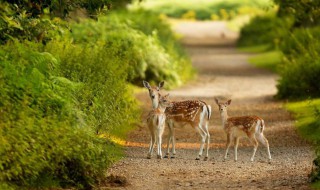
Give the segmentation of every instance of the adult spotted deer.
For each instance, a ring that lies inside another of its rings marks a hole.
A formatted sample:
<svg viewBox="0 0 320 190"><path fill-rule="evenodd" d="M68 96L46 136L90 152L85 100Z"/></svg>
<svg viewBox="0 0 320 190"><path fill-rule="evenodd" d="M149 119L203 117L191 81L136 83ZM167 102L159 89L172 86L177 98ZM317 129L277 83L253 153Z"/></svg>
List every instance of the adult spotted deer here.
<svg viewBox="0 0 320 190"><path fill-rule="evenodd" d="M206 143L206 155L204 160L208 160L208 155L210 140L210 136L208 128L208 122L211 116L211 106L206 104L204 101L198 100L187 100L185 101L179 101L177 102L173 101L172 106L167 108L165 112L167 118L166 122L169 127L169 137L167 142L167 146L166 157L170 157L170 143L172 143L172 158L174 158L176 153L175 149L174 126L174 122L183 123L188 123L200 133L201 139L199 154L196 158L198 160L200 159L203 153L204 144ZM164 82L161 82L158 87L151 87L149 83L145 81L143 81L144 86L149 90L149 94L154 108L157 104L157 101L159 94L160 89L164 86Z"/></svg>
<svg viewBox="0 0 320 190"><path fill-rule="evenodd" d="M263 136L263 131L265 127L264 120L257 116L247 116L233 117L229 117L227 113L227 107L231 104L231 99L221 104L215 97L215 101L219 108L220 116L221 114L222 123L224 130L227 134L227 142L225 155L223 159L227 159L228 155L228 151L231 144L231 140L234 139L234 158L237 162L237 150L239 142L239 137L247 136L254 145L253 153L251 157L251 161L254 161L255 154L258 147L258 141L266 146L268 155L269 161L271 160L271 155L270 153L268 140Z"/></svg>
<svg viewBox="0 0 320 190"><path fill-rule="evenodd" d="M157 157L158 159L162 159L162 152L161 148L162 142L162 136L164 131L165 125L166 116L165 111L167 107L172 105L168 99L169 95L168 93L166 96L161 96L159 93L159 100L157 108L155 108L151 111L149 113L147 118L147 122L151 137L151 140L148 154L147 158L149 158L150 159L152 155L155 142L157 142Z"/></svg>

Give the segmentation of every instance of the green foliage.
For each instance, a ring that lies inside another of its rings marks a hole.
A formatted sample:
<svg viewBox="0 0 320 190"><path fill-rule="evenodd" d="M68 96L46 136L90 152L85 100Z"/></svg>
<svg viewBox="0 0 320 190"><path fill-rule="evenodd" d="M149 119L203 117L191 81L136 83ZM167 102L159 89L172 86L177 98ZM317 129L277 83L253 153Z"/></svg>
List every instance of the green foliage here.
<svg viewBox="0 0 320 190"><path fill-rule="evenodd" d="M93 21L88 21L73 25L72 28L72 37L76 43L94 43L104 47L101 51L107 51L109 56L114 57L121 57L121 65L128 73L128 81L138 85L140 85L142 80L154 81L159 82L164 80L171 86L179 85L186 80L189 79L192 74L191 61L184 56L179 52L182 52L176 44L175 40L169 30L167 25L161 24L161 20L157 19L159 22L159 26L154 22L145 23L152 26L144 26L143 28L138 22L136 16L141 18L141 14L147 15L146 13L140 12L131 14L123 13L126 17L116 14L111 14L106 17L101 17L97 22ZM151 30L153 24L158 27L161 35L159 35L156 29ZM123 21L125 17L128 23ZM156 19L155 17L150 16L150 18ZM160 37L166 40L160 40Z"/></svg>
<svg viewBox="0 0 320 190"><path fill-rule="evenodd" d="M96 17L99 13L104 12L112 7L115 8L124 8L127 4L131 2L131 0L72 0L74 1L62 0L47 1L31 0L26 1L24 0L7 0L3 1L11 4L18 9L23 11L30 15L33 19L43 15L48 14L53 17L57 17L64 18L68 17L69 13L78 9L85 9L90 17Z"/></svg>
<svg viewBox="0 0 320 190"><path fill-rule="evenodd" d="M262 45L266 45L270 46L270 49L277 48L282 40L289 35L289 30L292 24L292 19L288 18L278 18L272 15L267 15L263 16L259 16L252 19L250 23L244 26L241 31L239 41L238 39L238 44L240 47L251 46Z"/></svg>
<svg viewBox="0 0 320 190"><path fill-rule="evenodd" d="M88 17L97 18L97 16L106 12L107 7L111 8L112 4L114 8L122 8L132 0L97 0L93 1L83 0L69 1L65 0L55 1L44 1L32 0L33 1L18 0L0 1L0 44L4 44L8 41L17 39L21 41L26 40L45 43L59 35L63 35L68 28L67 24L56 17L65 18L70 18L69 15L72 12L76 12L83 9L84 18ZM50 17L55 19L50 20ZM78 15L72 16L77 17Z"/></svg>
<svg viewBox="0 0 320 190"><path fill-rule="evenodd" d="M18 40L22 41L24 40L40 42L45 43L55 37L56 35L63 34L66 29L66 24L59 19L51 20L44 17L42 18L35 18L25 10L7 3L0 3L0 44L4 44L11 40Z"/></svg>
<svg viewBox="0 0 320 190"><path fill-rule="evenodd" d="M134 103L134 99L128 92L127 86L125 82L127 77L127 66L123 63L125 61L121 55L119 57L117 50L112 48L106 43L83 43L75 44L69 41L56 41L54 42L50 42L45 48L44 50L58 56L57 57L63 64L61 67L61 73L63 77L76 82L82 84L82 88L77 91L74 95L79 101L78 107L83 111L85 115L91 116L85 119L87 125L91 126L98 135L101 131L106 132L112 128L119 128L129 124L133 121L136 112L131 108Z"/></svg>
<svg viewBox="0 0 320 190"><path fill-rule="evenodd" d="M174 35L171 29L169 24L164 20L162 20L159 16L155 14L150 11L146 11L142 9L137 10L128 12L129 11L122 11L112 15L108 16L112 18L109 20L118 20L122 23L126 23L129 27L142 32L148 36L152 36L155 40L155 45L160 46L168 54L170 62L170 72L174 72L174 74L178 78L171 82L171 80L164 78L169 85L168 87L178 85L188 80L194 76L195 72L192 67L191 62L189 58L183 48ZM153 80L157 83L161 81L161 80L158 76L154 77L151 74L149 71L146 80ZM161 70L161 68L157 66L156 70ZM149 18L143 22L140 21L146 19L144 18ZM137 80L138 83L141 83L141 80ZM155 51L151 53L156 53ZM155 55L151 55L152 57Z"/></svg>
<svg viewBox="0 0 320 190"><path fill-rule="evenodd" d="M283 98L292 98L315 97L320 97L320 85L318 81L320 80L320 63L319 59L320 40L319 36L320 28L316 27L317 28L296 29L284 42L281 48L284 53L286 57L280 72L281 78L278 85L278 97Z"/></svg>
<svg viewBox="0 0 320 190"><path fill-rule="evenodd" d="M133 7L142 7L158 14L164 14L170 17L177 18L190 18L190 14L188 17L188 13L194 13L196 20L211 20L213 14L215 15L226 20L231 19L238 15L243 14L243 8L251 10L244 13L246 14L250 12L250 14L257 11L262 12L272 6L272 1L268 0L241 0L237 1L231 0L220 0L216 1L206 0L190 0L186 1L172 0L164 0L160 1L156 0L146 0L142 2L137 2Z"/></svg>
<svg viewBox="0 0 320 190"><path fill-rule="evenodd" d="M254 56L249 58L248 62L258 67L263 68L270 70L274 72L277 72L279 63L282 61L283 57L282 52L280 51L268 51L270 52L265 52Z"/></svg>
<svg viewBox="0 0 320 190"><path fill-rule="evenodd" d="M35 186L41 182L63 186L76 186L80 188L87 188L98 182L102 177L107 166L120 156L114 144L97 137L95 133L103 131L107 132L123 126L130 126L137 114L134 100L126 88L125 77L115 62L104 62L97 64L97 60L103 59L102 54L94 51L94 47L80 47L70 44L55 42L51 42L45 48L47 52L35 51L39 46L32 44L25 45L15 44L4 46L0 52L0 70L2 74L0 78L1 93L0 112L0 137L1 141L0 152L1 159L0 164L0 181L6 181L21 186ZM96 53L89 56L92 52Z"/></svg>
<svg viewBox="0 0 320 190"><path fill-rule="evenodd" d="M297 27L305 27L316 26L320 24L320 1L314 0L300 0L296 1L288 0L275 0L276 3L279 4L280 9L279 7L278 16L280 17L293 16L294 18L294 26Z"/></svg>

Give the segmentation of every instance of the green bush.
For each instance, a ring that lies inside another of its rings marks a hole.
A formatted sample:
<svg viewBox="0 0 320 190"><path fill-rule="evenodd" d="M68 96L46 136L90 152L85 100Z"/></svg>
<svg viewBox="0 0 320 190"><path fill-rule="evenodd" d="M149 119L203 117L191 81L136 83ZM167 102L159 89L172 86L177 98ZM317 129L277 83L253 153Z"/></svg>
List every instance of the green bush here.
<svg viewBox="0 0 320 190"><path fill-rule="evenodd" d="M105 17L101 17L98 22L92 21L87 21L72 26L72 31L71 38L77 43L96 43L104 47L101 51L107 51L109 56L115 57L120 56L122 67L126 68L128 73L128 81L138 85L140 85L142 80L154 81L158 82L164 80L171 86L176 86L181 84L192 76L192 71L191 62L186 57L179 54L179 52L174 43L169 41L166 43L160 40L156 29L151 32L151 27L144 27L143 31L130 27L130 24L126 24L123 20L124 17L119 16L116 14L112 14ZM137 20L132 19L131 25L137 28L143 28L135 24ZM169 33L169 29L162 29L163 35ZM136 16L133 14L127 18L130 23L130 19ZM170 27L165 25L160 26L163 27Z"/></svg>
<svg viewBox="0 0 320 190"><path fill-rule="evenodd" d="M127 76L127 67L119 49L114 49L106 43L105 44L101 43L83 43L75 44L70 41L57 41L46 44L45 51L49 52L56 56L63 64L61 64L60 68L62 76L72 81L82 84L82 87L74 95L80 104L76 105L81 109L84 115L91 116L84 119L87 125L91 126L94 131L98 134L101 132L107 132L113 128L117 129L135 121L133 116L136 112L131 105L135 105L134 97L129 94L127 84L125 83Z"/></svg>
<svg viewBox="0 0 320 190"><path fill-rule="evenodd" d="M278 97L283 98L293 98L316 97L320 97L320 59L319 61L320 38L319 37L320 27L316 27L314 28L307 28L297 29L289 36L285 39L281 47L286 57L286 61L283 63L282 68L280 73L281 77L279 81L278 88Z"/></svg>
<svg viewBox="0 0 320 190"><path fill-rule="evenodd" d="M96 64L97 59L101 59L105 56L97 53L91 56L92 48L83 48L70 44L59 44L59 42L51 42L46 48L47 52L36 51L43 48L33 44L26 45L16 44L4 46L0 52L0 70L2 74L0 78L0 137L1 141L0 152L0 181L11 183L20 186L36 186L45 181L51 185L67 186L71 185L80 188L87 188L98 182L104 174L105 168L121 154L113 149L119 150L114 144L97 137L95 133L102 131L109 132L116 128L127 127L137 118L135 104L126 87L125 76L113 62L107 62L100 64ZM82 53L82 57L77 58Z"/></svg>
<svg viewBox="0 0 320 190"><path fill-rule="evenodd" d="M119 19L120 23L125 23L131 28L141 31L148 36L152 36L156 39L156 43L164 48L166 53L170 56L170 64L172 68L171 72L178 73L178 80L172 85L180 84L189 80L194 76L195 72L192 67L190 59L187 55L183 48L175 36L170 26L166 21L161 19L158 15L150 11L148 11L141 9L136 10L119 12L107 16L111 17L115 17L112 19ZM153 81L154 79L157 84L162 79L153 77ZM170 86L171 81L168 81ZM145 18L149 18L146 21ZM142 19L145 22L141 22ZM142 83L139 80L138 83Z"/></svg>
<svg viewBox="0 0 320 190"><path fill-rule="evenodd" d="M237 43L240 47L250 46L263 45L268 44L270 47L270 49L277 48L280 44L283 39L289 35L289 30L292 24L292 18L278 18L272 15L266 15L264 16L259 16L254 18L246 25L241 29L240 37Z"/></svg>

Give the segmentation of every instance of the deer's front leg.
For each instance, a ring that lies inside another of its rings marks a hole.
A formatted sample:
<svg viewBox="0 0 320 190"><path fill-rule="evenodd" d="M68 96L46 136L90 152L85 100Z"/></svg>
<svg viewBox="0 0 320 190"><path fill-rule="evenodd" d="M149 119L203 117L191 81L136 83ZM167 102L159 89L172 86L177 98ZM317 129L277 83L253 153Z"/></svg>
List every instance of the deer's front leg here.
<svg viewBox="0 0 320 190"><path fill-rule="evenodd" d="M228 151L230 147L231 143L231 134L227 134L227 139L226 150L224 158L224 160L226 160L228 156Z"/></svg>
<svg viewBox="0 0 320 190"><path fill-rule="evenodd" d="M150 143L149 150L147 157L149 159L151 159L155 143L156 139L156 137L154 133L155 132L151 132L151 139Z"/></svg>
<svg viewBox="0 0 320 190"><path fill-rule="evenodd" d="M162 145L162 137L164 129L164 125L158 127L157 136L157 157L158 159L162 159L162 149L161 151Z"/></svg>

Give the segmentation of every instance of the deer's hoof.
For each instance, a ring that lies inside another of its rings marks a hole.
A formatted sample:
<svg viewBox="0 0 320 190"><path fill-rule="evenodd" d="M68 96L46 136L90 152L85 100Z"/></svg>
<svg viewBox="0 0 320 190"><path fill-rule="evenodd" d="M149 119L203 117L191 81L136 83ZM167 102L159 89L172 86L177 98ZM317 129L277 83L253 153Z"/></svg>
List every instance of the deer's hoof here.
<svg viewBox="0 0 320 190"><path fill-rule="evenodd" d="M158 155L157 158L158 159L162 159L162 156Z"/></svg>
<svg viewBox="0 0 320 190"><path fill-rule="evenodd" d="M205 156L204 161L207 161L208 159L208 157L206 157Z"/></svg>

